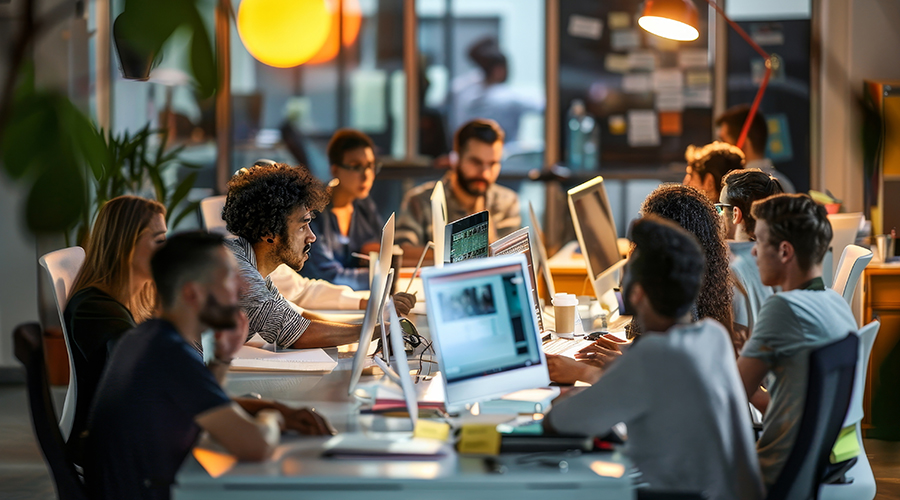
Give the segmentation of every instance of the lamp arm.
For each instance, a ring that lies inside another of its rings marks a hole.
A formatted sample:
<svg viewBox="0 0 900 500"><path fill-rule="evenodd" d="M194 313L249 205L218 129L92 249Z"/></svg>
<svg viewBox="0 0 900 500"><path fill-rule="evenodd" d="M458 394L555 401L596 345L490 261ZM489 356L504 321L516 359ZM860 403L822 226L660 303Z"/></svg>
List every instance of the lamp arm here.
<svg viewBox="0 0 900 500"><path fill-rule="evenodd" d="M741 132L735 146L741 150L745 142L751 124L758 110L762 98L770 78L772 69L771 60L771 56L763 49L736 23L727 16L722 8L714 0L706 0L709 5L714 8L731 27L758 53L765 59L765 63L766 69L761 83L742 128Z"/></svg>

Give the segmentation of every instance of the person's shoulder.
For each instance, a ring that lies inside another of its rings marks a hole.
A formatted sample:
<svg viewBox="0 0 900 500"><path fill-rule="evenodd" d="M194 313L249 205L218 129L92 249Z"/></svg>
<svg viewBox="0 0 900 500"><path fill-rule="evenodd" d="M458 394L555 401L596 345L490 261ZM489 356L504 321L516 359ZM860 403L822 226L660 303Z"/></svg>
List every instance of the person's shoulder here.
<svg viewBox="0 0 900 500"><path fill-rule="evenodd" d="M125 317L131 320L131 314L127 307L105 292L95 287L86 287L76 292L68 301L65 309L66 315L95 315L100 314L110 316L120 316Z"/></svg>
<svg viewBox="0 0 900 500"><path fill-rule="evenodd" d="M423 197L424 196L429 197L436 185L437 181L430 181L416 186L407 192L406 197L411 198Z"/></svg>
<svg viewBox="0 0 900 500"><path fill-rule="evenodd" d="M499 198L504 199L513 199L517 200L518 196L517 192L505 186L495 183L490 188L493 193Z"/></svg>

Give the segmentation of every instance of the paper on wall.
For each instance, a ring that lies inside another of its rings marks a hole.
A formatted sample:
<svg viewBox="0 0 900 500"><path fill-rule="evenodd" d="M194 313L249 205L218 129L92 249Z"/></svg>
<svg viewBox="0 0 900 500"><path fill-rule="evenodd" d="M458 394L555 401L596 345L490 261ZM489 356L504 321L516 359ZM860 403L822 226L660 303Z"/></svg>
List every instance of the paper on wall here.
<svg viewBox="0 0 900 500"><path fill-rule="evenodd" d="M570 15L567 30L568 34L573 37L595 40L599 40L602 36L603 28L602 20L597 18L579 15Z"/></svg>
<svg viewBox="0 0 900 500"><path fill-rule="evenodd" d="M679 51L678 56L679 66L682 68L705 68L709 66L707 49L693 48L686 48Z"/></svg>
<svg viewBox="0 0 900 500"><path fill-rule="evenodd" d="M617 51L623 51L636 48L640 46L640 37L638 32L633 29L615 29L611 31L610 39L611 49Z"/></svg>
<svg viewBox="0 0 900 500"><path fill-rule="evenodd" d="M635 74L627 74L622 77L622 90L627 93L644 93L653 91L651 74L645 73L637 73Z"/></svg>
<svg viewBox="0 0 900 500"><path fill-rule="evenodd" d="M631 16L628 12L618 11L613 11L608 14L608 25L611 30L626 29L631 27Z"/></svg>
<svg viewBox="0 0 900 500"><path fill-rule="evenodd" d="M630 69L628 58L627 55L610 53L606 55L604 62L605 70L611 73L627 73Z"/></svg>
<svg viewBox="0 0 900 500"><path fill-rule="evenodd" d="M658 121L656 112L652 110L630 110L628 113L628 125L627 138L629 146L635 147L648 146L657 146L660 142L660 136L658 126Z"/></svg>
<svg viewBox="0 0 900 500"><path fill-rule="evenodd" d="M653 71L656 66L656 56L652 51L644 50L637 50L629 52L628 57L629 66L632 70Z"/></svg>

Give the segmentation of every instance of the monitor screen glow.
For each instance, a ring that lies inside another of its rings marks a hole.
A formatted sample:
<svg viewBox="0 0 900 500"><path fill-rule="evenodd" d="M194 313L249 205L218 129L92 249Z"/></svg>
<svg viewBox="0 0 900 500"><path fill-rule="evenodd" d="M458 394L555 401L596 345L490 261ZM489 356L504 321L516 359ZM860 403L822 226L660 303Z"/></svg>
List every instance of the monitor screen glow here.
<svg viewBox="0 0 900 500"><path fill-rule="evenodd" d="M586 260L590 276L595 280L605 271L621 261L622 259L618 249L615 221L609 202L602 177L598 177L569 191L569 204L571 214L582 252Z"/></svg>

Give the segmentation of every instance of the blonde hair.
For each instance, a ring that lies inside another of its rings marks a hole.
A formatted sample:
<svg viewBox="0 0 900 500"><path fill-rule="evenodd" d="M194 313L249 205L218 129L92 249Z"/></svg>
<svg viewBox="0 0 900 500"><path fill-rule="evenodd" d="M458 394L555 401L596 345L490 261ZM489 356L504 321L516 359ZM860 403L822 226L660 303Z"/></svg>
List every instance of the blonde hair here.
<svg viewBox="0 0 900 500"><path fill-rule="evenodd" d="M165 216L166 210L162 204L156 201L128 195L112 198L101 208L85 245L85 261L73 285L70 297L82 289L94 286L102 289L128 308L137 323L142 322L153 315L156 305L156 290L152 280L144 285L138 293L131 295L131 273L134 251L137 241L143 232L147 230L153 216L157 214Z"/></svg>

